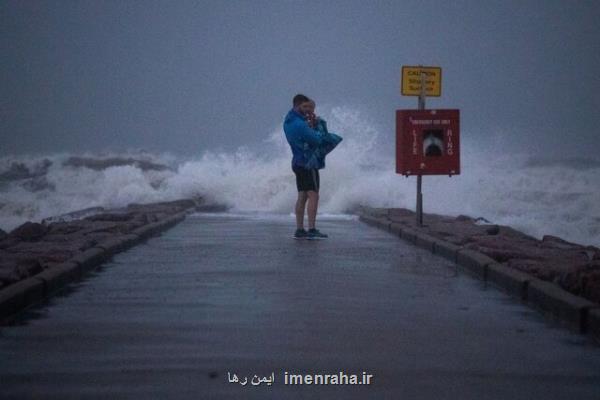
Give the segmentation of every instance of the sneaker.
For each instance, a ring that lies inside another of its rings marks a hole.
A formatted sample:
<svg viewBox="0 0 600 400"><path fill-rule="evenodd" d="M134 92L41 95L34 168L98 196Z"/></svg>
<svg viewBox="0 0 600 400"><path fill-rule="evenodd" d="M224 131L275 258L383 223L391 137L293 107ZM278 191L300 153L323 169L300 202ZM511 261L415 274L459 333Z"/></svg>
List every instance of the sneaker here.
<svg viewBox="0 0 600 400"><path fill-rule="evenodd" d="M320 232L318 229L314 228L310 229L309 230L307 236L308 239L323 239L328 237L328 235Z"/></svg>
<svg viewBox="0 0 600 400"><path fill-rule="evenodd" d="M308 232L304 229L296 229L296 230L293 236L294 239L303 239L307 238L308 234Z"/></svg>

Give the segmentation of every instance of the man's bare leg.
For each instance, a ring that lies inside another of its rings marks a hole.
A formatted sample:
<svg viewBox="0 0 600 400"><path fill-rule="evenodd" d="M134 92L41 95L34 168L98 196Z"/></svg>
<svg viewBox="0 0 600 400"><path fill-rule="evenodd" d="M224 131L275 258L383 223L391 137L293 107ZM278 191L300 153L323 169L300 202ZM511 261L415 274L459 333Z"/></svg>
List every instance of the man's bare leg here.
<svg viewBox="0 0 600 400"><path fill-rule="evenodd" d="M297 229L304 229L304 211L308 197L306 191L299 191L295 209Z"/></svg>
<svg viewBox="0 0 600 400"><path fill-rule="evenodd" d="M318 209L319 193L316 191L307 191L308 200L307 211L308 215L308 219L309 229L315 228L317 209Z"/></svg>

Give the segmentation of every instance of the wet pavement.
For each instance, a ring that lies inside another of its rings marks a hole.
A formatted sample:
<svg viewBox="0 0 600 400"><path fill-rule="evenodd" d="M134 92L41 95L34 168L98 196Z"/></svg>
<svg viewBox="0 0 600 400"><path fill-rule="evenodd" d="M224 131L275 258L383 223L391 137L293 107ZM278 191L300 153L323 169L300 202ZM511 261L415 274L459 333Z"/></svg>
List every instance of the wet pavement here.
<svg viewBox="0 0 600 400"><path fill-rule="evenodd" d="M412 246L388 233L349 218L322 219L318 227L331 237L322 241L293 241L293 217L252 214L193 214L169 231L115 257L92 274L43 305L27 312L15 326L0 327L0 398L13 399L313 399L600 399L600 348L582 336L564 330L503 293L459 272L449 261ZM339 375L340 371L348 376L372 374L370 385L289 384L291 375Z"/></svg>

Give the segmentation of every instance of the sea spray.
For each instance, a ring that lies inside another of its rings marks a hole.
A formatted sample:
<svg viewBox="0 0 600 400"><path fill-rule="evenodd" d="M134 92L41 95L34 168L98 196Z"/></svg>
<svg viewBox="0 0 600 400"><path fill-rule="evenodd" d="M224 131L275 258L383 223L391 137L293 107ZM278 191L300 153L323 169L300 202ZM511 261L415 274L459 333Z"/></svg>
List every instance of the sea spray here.
<svg viewBox="0 0 600 400"><path fill-rule="evenodd" d="M7 231L28 220L38 221L43 218L93 206L120 207L132 202L146 202L170 200L201 194L211 201L226 204L235 212L273 213L286 216L293 212L296 190L291 164L291 152L283 134L281 123L272 122L274 128L267 134L258 151L242 146L231 152L204 151L195 158L182 158L169 153L158 154L134 150L117 153L50 154L39 156L7 156L0 158L0 228ZM465 214L512 226L539 238L545 234L556 235L578 243L600 245L600 162L582 159L545 159L533 151L514 153L498 143L481 140L489 134L462 130L461 176L427 176L423 178L424 211L452 215ZM321 171L320 213L330 215L346 214L361 204L378 207L404 207L415 210L415 178L397 175L394 171L394 132L380 132L364 113L348 107L319 108L331 131L341 134L345 140L327 157L327 168ZM104 163L92 162L87 165L81 158L110 160ZM67 161L73 157L80 157L76 163Z"/></svg>

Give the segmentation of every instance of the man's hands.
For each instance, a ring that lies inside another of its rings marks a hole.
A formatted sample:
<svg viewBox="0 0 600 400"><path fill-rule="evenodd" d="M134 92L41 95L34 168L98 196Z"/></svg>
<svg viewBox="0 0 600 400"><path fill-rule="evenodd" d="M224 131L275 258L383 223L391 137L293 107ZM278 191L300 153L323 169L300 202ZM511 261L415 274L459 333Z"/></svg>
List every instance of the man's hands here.
<svg viewBox="0 0 600 400"><path fill-rule="evenodd" d="M307 123L310 127L314 129L317 126L318 118L320 118L313 113L306 113L305 116Z"/></svg>

